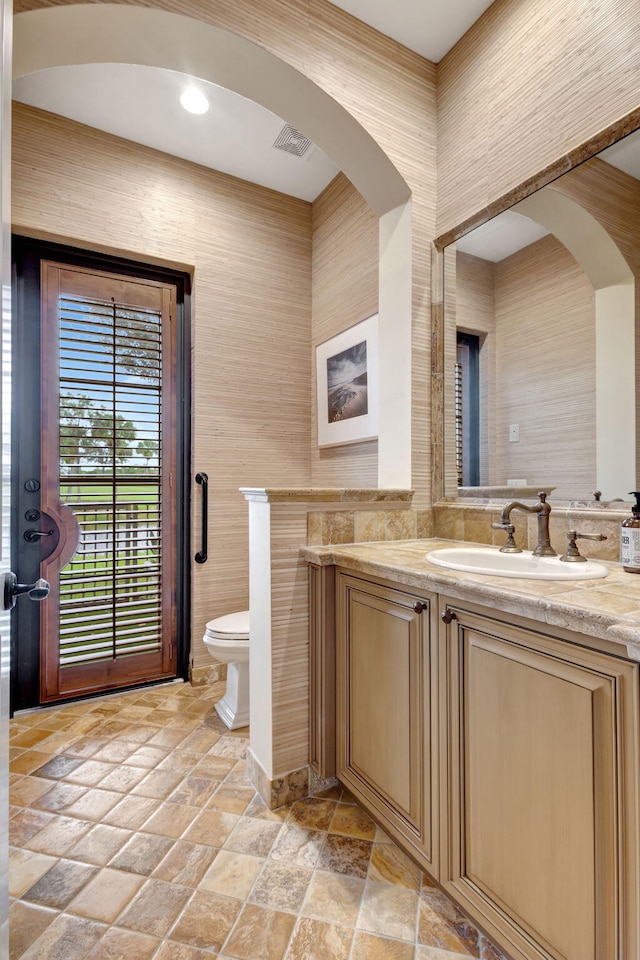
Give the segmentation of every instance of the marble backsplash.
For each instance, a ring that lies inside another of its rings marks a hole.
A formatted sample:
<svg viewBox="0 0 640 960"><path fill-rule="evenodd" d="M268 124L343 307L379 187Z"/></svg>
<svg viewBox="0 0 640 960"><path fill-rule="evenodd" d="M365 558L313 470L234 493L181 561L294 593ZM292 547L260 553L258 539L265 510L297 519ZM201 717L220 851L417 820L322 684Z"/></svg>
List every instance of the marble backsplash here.
<svg viewBox="0 0 640 960"><path fill-rule="evenodd" d="M345 509L326 509L309 511L307 521L307 545L327 545L417 539L441 538L497 545L503 545L506 535L500 530L493 530L492 523L499 522L504 500L478 500L470 501L442 501L430 509L392 508L385 504L385 509L368 509L356 506ZM618 562L620 553L620 523L631 514L626 503L622 509L612 509L609 505L597 506L576 501L562 501L551 505L550 532L552 545L560 555L565 551L567 544L566 532L572 529L584 534L603 534L607 539L603 541L579 540L580 551L587 557ZM534 549L537 542L537 516L514 511L510 517L516 529L516 542L524 549Z"/></svg>
<svg viewBox="0 0 640 960"><path fill-rule="evenodd" d="M332 511L308 512L307 537L309 545L323 545L423 538L433 537L433 512L429 510L416 510L403 508L376 510L366 509L352 509Z"/></svg>
<svg viewBox="0 0 640 960"><path fill-rule="evenodd" d="M585 534L603 534L607 539L603 541L579 540L578 545L581 553L589 558L616 561L620 560L620 523L631 514L627 504L620 510L583 504L578 501L563 501L555 503L551 500L552 509L549 520L550 537L552 545L559 555L565 552L567 545L567 531L572 530ZM441 502L433 507L433 536L449 539L499 545L503 545L507 535L501 530L493 530L492 523L499 522L502 507L505 500L473 503ZM514 524L516 543L524 549L534 549L537 543L538 530L536 516L513 510L510 521Z"/></svg>

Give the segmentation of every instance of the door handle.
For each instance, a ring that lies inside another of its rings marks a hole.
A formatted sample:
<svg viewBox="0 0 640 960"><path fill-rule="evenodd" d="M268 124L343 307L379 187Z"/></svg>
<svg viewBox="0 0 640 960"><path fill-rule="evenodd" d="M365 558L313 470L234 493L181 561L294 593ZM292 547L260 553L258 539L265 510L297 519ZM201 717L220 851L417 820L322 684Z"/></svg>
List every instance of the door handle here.
<svg viewBox="0 0 640 960"><path fill-rule="evenodd" d="M53 529L46 531L40 531L32 528L25 531L23 535L25 540L32 543L37 542L41 538L53 536L54 532Z"/></svg>
<svg viewBox="0 0 640 960"><path fill-rule="evenodd" d="M208 475L203 472L198 472L195 478L196 482L202 486L201 530L201 550L196 553L194 558L197 563L202 564L207 561L207 539L208 517Z"/></svg>
<svg viewBox="0 0 640 960"><path fill-rule="evenodd" d="M23 537L26 542L32 544L39 543L40 558L41 562L45 561L53 554L57 551L60 543L60 528L56 519L48 513L36 511L38 517L27 516L32 511L27 511L24 517L32 523L39 519L41 528L31 527L23 532Z"/></svg>
<svg viewBox="0 0 640 960"><path fill-rule="evenodd" d="M25 584L19 583L17 578L13 571L5 574L3 594L3 610L10 610L14 608L18 596L26 593L33 601L41 601L49 596L50 586L49 582L41 578L30 584Z"/></svg>

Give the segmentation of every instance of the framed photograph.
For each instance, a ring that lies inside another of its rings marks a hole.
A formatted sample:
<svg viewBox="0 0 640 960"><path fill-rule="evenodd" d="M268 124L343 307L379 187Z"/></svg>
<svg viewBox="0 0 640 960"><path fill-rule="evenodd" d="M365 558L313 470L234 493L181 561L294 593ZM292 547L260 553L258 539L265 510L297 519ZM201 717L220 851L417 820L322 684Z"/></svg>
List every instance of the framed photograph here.
<svg viewBox="0 0 640 960"><path fill-rule="evenodd" d="M319 447L339 445L369 440L377 438L378 373L377 314L341 332L316 348L318 443Z"/></svg>

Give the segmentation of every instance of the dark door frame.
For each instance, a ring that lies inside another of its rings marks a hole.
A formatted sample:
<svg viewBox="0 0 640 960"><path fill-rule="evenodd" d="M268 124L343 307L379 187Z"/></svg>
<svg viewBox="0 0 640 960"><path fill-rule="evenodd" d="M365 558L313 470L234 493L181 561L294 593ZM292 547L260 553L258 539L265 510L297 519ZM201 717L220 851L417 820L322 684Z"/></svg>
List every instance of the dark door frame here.
<svg viewBox="0 0 640 960"><path fill-rule="evenodd" d="M178 621L176 677L184 679L188 677L191 622L191 546L190 541L191 451L191 282L188 274L124 258L100 254L60 244L14 235L12 241L13 282L12 407L12 470L11 537L14 568L21 582L31 582L39 577L39 555L23 540L23 528L29 525L23 516L28 509L39 509L39 493L24 489L26 480L40 480L40 355L41 343L40 304L40 266L42 259L172 283L177 287L177 358L176 409L178 464L175 489L178 529L176 559L177 617ZM39 706L40 701L40 605L21 598L12 614L11 629L11 711ZM20 357L22 370L17 367Z"/></svg>
<svg viewBox="0 0 640 960"><path fill-rule="evenodd" d="M457 331L457 354L458 362L462 362L462 391L466 403L463 407L463 460L464 470L462 486L477 486L480 482L480 384L479 373L480 339L478 335Z"/></svg>

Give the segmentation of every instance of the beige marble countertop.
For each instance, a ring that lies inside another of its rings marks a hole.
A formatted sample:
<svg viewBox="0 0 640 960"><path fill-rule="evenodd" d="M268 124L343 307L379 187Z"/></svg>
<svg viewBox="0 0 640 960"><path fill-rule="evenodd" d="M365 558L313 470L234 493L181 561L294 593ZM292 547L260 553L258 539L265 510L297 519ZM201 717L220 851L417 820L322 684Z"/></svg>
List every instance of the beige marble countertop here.
<svg viewBox="0 0 640 960"><path fill-rule="evenodd" d="M314 487L264 488L242 487L238 490L248 500L285 503L306 502L348 503L363 502L370 503L387 502L405 502L409 503L412 499L414 491L410 489L378 488L326 488Z"/></svg>
<svg viewBox="0 0 640 960"><path fill-rule="evenodd" d="M306 561L322 565L338 565L357 571L388 579L413 587L431 590L453 598L489 605L499 610L622 645L621 655L640 662L640 575L628 574L619 563L601 561L610 571L606 578L586 581L551 581L498 577L459 572L431 564L425 557L429 551L447 546L468 546L472 544L441 539L415 540L304 547L300 553Z"/></svg>

